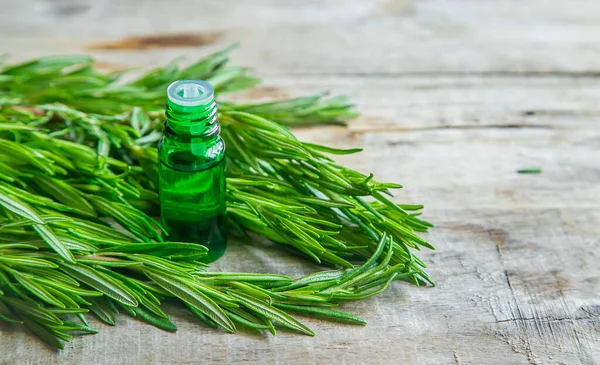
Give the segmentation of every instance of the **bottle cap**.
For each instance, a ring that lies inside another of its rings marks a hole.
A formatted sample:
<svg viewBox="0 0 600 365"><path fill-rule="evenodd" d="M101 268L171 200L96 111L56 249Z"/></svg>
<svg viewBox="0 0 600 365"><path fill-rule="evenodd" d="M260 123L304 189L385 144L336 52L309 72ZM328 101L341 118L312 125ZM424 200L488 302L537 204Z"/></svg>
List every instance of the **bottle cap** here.
<svg viewBox="0 0 600 365"><path fill-rule="evenodd" d="M170 102L181 107L191 107L203 105L206 105L212 102L214 98L214 90L211 84L205 81L199 80L179 80L170 84L167 90L167 95Z"/></svg>

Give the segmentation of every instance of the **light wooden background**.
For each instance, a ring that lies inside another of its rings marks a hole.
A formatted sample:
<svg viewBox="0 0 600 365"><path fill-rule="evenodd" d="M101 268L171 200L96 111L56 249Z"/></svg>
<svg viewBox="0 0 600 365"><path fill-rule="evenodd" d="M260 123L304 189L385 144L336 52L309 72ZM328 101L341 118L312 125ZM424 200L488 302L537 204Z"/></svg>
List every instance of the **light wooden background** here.
<svg viewBox="0 0 600 365"><path fill-rule="evenodd" d="M182 54L194 58L240 40L243 46L234 53L237 64L253 66L265 80L265 86L238 97L252 99L302 95L324 90L351 95L363 115L346 129L329 127L296 131L302 139L339 147L365 147L365 153L340 159L343 163L384 180L401 182L406 187L396 195L399 202L426 204L425 218L438 225L427 237L438 249L422 254L439 286L419 289L399 282L379 297L343 307L369 321L369 326L358 328L311 320L305 321L319 334L315 339L282 332L276 337L248 334L228 335L205 328L183 312L173 308L180 331L172 335L123 317L116 328L99 325L101 334L78 338L58 354L23 332L3 327L0 333L0 364L254 364L600 364L600 1L383 0L295 1L150 1L0 0L0 51L10 54L13 61L49 54L91 52L109 68L160 65ZM235 245L216 266L221 269L278 272L295 275L316 270L314 266L255 245ZM516 169L542 167L542 175L520 175Z"/></svg>

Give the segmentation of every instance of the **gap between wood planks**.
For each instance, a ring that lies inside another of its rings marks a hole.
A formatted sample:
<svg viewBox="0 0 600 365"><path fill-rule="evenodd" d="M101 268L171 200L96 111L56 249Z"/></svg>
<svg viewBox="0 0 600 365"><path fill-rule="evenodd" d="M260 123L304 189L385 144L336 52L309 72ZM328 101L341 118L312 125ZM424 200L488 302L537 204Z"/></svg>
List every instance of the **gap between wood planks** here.
<svg viewBox="0 0 600 365"><path fill-rule="evenodd" d="M555 129L553 125L537 124L515 123L508 124L470 124L448 125L441 125L421 127L415 127L399 128L395 127L385 128L377 128L362 130L350 130L348 134L354 135L368 133L382 133L405 132L422 131L439 130L462 129Z"/></svg>
<svg viewBox="0 0 600 365"><path fill-rule="evenodd" d="M469 77L488 78L600 78L600 70L572 71L551 70L549 71L467 71L461 72L443 71L439 72L425 71L395 72L294 72L268 73L267 76L282 76L305 77L338 77L361 78L425 78L446 77L465 78Z"/></svg>

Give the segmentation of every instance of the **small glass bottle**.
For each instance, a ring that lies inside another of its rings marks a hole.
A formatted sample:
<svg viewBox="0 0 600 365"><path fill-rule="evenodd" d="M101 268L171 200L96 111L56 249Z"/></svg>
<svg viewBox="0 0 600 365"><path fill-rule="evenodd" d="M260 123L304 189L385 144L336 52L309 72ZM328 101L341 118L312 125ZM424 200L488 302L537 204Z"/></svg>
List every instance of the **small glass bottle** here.
<svg viewBox="0 0 600 365"><path fill-rule="evenodd" d="M169 235L168 241L193 242L207 246L209 250L208 262L214 261L222 255L226 248L225 221L226 205L225 201L226 185L225 160L225 145L220 133L213 87L208 82L197 80L181 80L173 83L167 88L166 118L163 137L159 143L159 193L161 220Z"/></svg>

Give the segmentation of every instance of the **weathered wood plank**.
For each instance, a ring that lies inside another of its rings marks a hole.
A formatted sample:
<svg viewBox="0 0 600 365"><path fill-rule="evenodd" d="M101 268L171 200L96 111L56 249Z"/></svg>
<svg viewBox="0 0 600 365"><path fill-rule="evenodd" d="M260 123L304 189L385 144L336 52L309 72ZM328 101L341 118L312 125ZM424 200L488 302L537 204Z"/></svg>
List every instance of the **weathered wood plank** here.
<svg viewBox="0 0 600 365"><path fill-rule="evenodd" d="M600 60L597 56L597 36L600 32L600 6L593 0L549 3L541 0L523 2L481 1L464 0L448 2L399 0L290 2L266 0L248 2L236 0L214 2L178 1L176 6L167 1L32 1L4 0L0 17L0 34L6 35L2 41L3 51L23 58L55 53L77 52L109 42L118 42L129 37L171 35L181 33L198 37L187 37L189 48L184 49L171 37L159 42L156 48L140 52L140 43L133 42L121 50L107 54L96 51L105 60L121 64L142 63L162 64L184 53L194 57L203 52L194 46L210 44L213 49L239 40L243 46L236 57L242 64L257 67L271 74L381 74L385 75L490 73L597 74L600 69Z"/></svg>
<svg viewBox="0 0 600 365"><path fill-rule="evenodd" d="M283 363L287 364L324 363L429 363L452 364L457 357L460 364L503 364L544 363L591 364L599 357L597 307L592 290L586 295L575 289L583 285L598 288L599 271L590 257L580 257L588 268L586 272L570 273L571 267L563 268L559 258L563 238L549 232L544 236L540 234L559 214L570 217L564 220L565 224L584 219L590 211L564 210L539 214L535 220L530 212L487 210L430 210L428 216L441 224L429 237L440 245L439 252L427 254L432 273L438 280L438 287L427 289L398 284L376 299L343 307L360 314L369 321L369 326L362 328L335 325L309 320L305 321L319 333L315 339L282 332L276 337L242 334L235 336L215 332L200 325L189 316L175 310L175 320L181 328L176 335L148 328L130 319L123 318L115 328L101 326L101 334L78 339L57 357L22 332L11 333L8 338L12 346L5 360L8 364L29 361L42 364L87 363L101 364L126 363ZM237 246L219 266L247 270L249 262L236 263L239 258L250 260L253 268L275 270L273 258L255 259L252 246ZM599 255L597 247L589 246L582 251L592 255ZM255 250L259 257L266 258L265 251ZM507 285L507 275L511 278L513 290ZM528 303L533 294L539 303ZM294 265L282 272L294 271ZM558 297L561 289L565 298ZM567 303L552 304L557 300Z"/></svg>
<svg viewBox="0 0 600 365"><path fill-rule="evenodd" d="M362 121L351 124L350 129L354 131L379 129L383 132L399 132L440 128L474 128L523 126L543 129L552 128L567 129L594 128L600 115L600 84L595 77L536 77L464 75L440 76L408 76L392 77L377 75L347 76L276 76L264 74L259 69L259 75L264 77L264 86L246 92L227 96L239 100L262 100L312 94L326 91L334 95L348 95L365 117Z"/></svg>

